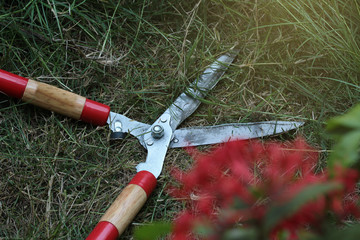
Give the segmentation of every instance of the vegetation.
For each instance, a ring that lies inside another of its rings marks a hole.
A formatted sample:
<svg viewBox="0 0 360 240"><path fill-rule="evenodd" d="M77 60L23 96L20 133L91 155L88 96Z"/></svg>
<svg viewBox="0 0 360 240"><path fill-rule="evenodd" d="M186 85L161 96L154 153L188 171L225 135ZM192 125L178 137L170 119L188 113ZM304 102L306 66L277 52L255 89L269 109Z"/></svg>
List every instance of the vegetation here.
<svg viewBox="0 0 360 240"><path fill-rule="evenodd" d="M352 239L359 234L354 219L360 218L359 196L355 189L360 176L359 172L340 160L336 161L321 171L317 171L318 154L301 139L287 143L271 142L261 143L255 140L245 140L229 142L207 154L194 154L195 163L194 167L186 172L175 170L173 175L177 183L172 185L168 190L171 195L186 204L186 209L179 213L172 224L168 223L168 231L174 240L191 239L216 239L229 240L233 239L254 240L271 239L275 240L318 239L326 239L333 234L341 234L344 239ZM135 236L139 239L149 239L149 233L164 234L164 223L156 223L137 229Z"/></svg>
<svg viewBox="0 0 360 240"><path fill-rule="evenodd" d="M0 0L0 68L13 73L57 86L111 106L112 111L122 113L135 120L152 123L202 70L220 54L237 43L241 53L222 81L211 93L200 107L182 126L212 125L221 123L278 120L306 120L305 126L294 132L277 136L271 139L288 140L300 135L320 151L320 164L324 166L333 142L324 129L324 123L333 116L342 114L359 100L360 53L359 42L360 5L357 1L347 0L201 0L177 1L173 0L113 1L108 0L68 1L10 1ZM94 127L10 98L0 94L0 239L69 239L84 238L95 225L109 205L134 174L136 165L145 159L146 153L137 140L130 137L123 141L110 143L108 127ZM170 221L183 206L163 192L171 179L168 171L175 166L187 170L192 161L182 149L168 151L163 173L152 196L124 235L125 239L132 238L134 226L158 220Z"/></svg>

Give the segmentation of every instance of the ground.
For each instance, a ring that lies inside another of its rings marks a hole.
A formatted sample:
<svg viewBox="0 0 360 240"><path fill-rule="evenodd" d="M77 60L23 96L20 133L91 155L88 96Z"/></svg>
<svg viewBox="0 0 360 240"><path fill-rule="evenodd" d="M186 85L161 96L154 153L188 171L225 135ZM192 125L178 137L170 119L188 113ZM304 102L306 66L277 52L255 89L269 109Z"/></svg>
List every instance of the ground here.
<svg viewBox="0 0 360 240"><path fill-rule="evenodd" d="M202 70L218 56L236 44L240 54L225 76L197 111L183 123L180 127L210 125L223 123L277 120L294 120L307 122L301 129L270 138L285 141L301 135L321 153L321 164L326 164L326 156L333 143L323 127L330 117L344 113L350 107L359 101L360 52L359 39L360 7L356 1L313 0L285 0L227 1L219 0L161 1L34 1L0 1L0 68L13 73L53 85L108 105L115 111L141 122L152 123ZM135 166L146 158L146 152L136 140L130 137L119 142L110 142L108 127L97 127L50 112L0 94L0 239L68 239L85 238L114 199L135 173ZM181 148L168 151L163 173L152 196L124 234L124 239L132 239L134 227L157 220L171 220L183 206L166 194L166 187L172 180L169 172L175 166L185 169L191 167L192 159Z"/></svg>

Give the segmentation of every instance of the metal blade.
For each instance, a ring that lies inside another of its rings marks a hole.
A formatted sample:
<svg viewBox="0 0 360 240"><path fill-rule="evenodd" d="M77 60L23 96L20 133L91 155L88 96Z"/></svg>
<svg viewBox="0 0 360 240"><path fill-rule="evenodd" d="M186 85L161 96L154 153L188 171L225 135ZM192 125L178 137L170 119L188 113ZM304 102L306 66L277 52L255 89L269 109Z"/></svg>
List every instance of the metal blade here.
<svg viewBox="0 0 360 240"><path fill-rule="evenodd" d="M171 127L174 132L178 125L194 112L201 103L200 99L204 98L209 91L217 84L221 77L238 54L239 50L231 50L231 51L221 56L204 71L202 75L191 84L185 92L180 95L170 107L166 110L164 114L170 114L171 118Z"/></svg>
<svg viewBox="0 0 360 240"><path fill-rule="evenodd" d="M275 121L274 121L269 121L265 122L241 123L226 124L213 126L197 127L178 129L174 132L174 137L170 144L169 148L174 148L194 146L222 143L225 142L238 139L247 139L263 137L271 135L278 134L297 128L304 124L304 122Z"/></svg>
<svg viewBox="0 0 360 240"><path fill-rule="evenodd" d="M196 110L200 103L200 99L204 97L208 91L214 87L236 56L237 52L233 50L231 52L221 56L209 67L204 72L197 80L193 82L187 90L179 96L171 106L147 129L145 131L142 138L145 145L148 151L146 161L137 165L137 171L140 172L145 170L152 173L157 178L161 172L166 153L167 150L173 137L173 133L179 124ZM155 128L163 130L163 136L158 137L154 134L159 130L154 131Z"/></svg>

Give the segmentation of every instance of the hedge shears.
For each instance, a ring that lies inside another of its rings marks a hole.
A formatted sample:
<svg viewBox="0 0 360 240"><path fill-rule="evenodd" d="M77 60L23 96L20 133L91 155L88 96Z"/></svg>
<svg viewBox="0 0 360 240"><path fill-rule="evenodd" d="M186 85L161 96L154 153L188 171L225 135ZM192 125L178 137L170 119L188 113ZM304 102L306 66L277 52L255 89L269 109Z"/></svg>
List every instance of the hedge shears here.
<svg viewBox="0 0 360 240"><path fill-rule="evenodd" d="M122 191L104 214L87 239L116 239L120 236L143 206L156 186L158 176L160 175L168 148L175 148L220 143L237 139L245 139L263 137L288 131L300 127L304 122L288 121L275 121L225 124L213 126L176 129L180 124L196 110L206 95L218 82L238 54L238 50L230 49L228 53L223 54L215 61L176 99L164 113L151 124L139 122L117 113L110 111L110 107L78 95L47 84L15 75L0 69L0 91L11 97L19 98L25 101L61 114L99 126L108 124L111 130L111 139L122 139L128 134L134 136L147 151L146 161L138 164L136 168L137 172L130 182Z"/></svg>

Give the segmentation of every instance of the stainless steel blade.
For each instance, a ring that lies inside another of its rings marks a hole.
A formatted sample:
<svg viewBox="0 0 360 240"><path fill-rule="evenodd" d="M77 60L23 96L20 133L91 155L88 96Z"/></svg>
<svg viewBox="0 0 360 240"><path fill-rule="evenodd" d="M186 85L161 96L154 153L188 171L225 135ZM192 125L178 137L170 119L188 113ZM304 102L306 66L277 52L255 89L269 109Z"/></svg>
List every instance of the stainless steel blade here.
<svg viewBox="0 0 360 240"><path fill-rule="evenodd" d="M200 100L206 96L207 92L211 90L218 82L229 66L233 61L237 55L239 51L237 50L232 50L227 53L221 56L204 71L202 75L191 84L186 91L179 96L175 101L165 112L166 114L170 114L171 118L171 122L170 124L173 131L177 128L177 126L193 113L197 109L201 102Z"/></svg>
<svg viewBox="0 0 360 240"><path fill-rule="evenodd" d="M226 124L213 126L197 127L178 129L174 132L174 137L171 142L169 147L174 148L204 145L221 143L233 140L240 139L247 139L263 137L271 135L278 134L297 128L304 124L304 122L275 121L268 121L266 122L240 123Z"/></svg>
<svg viewBox="0 0 360 240"><path fill-rule="evenodd" d="M112 132L119 133L128 133L134 136L139 140L140 144L146 148L146 145L143 137L150 127L150 125L130 119L123 115L114 112L110 112L107 122Z"/></svg>
<svg viewBox="0 0 360 240"><path fill-rule="evenodd" d="M171 106L147 129L143 130L141 124L139 132L144 134L142 138L140 138L148 151L146 161L137 165L137 171L139 172L145 170L150 172L157 178L161 172L167 150L173 137L173 133L179 124L196 110L201 102L199 99L203 98L209 90L213 88L219 80L236 56L238 52L233 50L229 53L222 55L211 65L203 73L197 80L193 82L187 90L179 96ZM157 138L154 134L154 128L162 129L163 133L163 136Z"/></svg>

